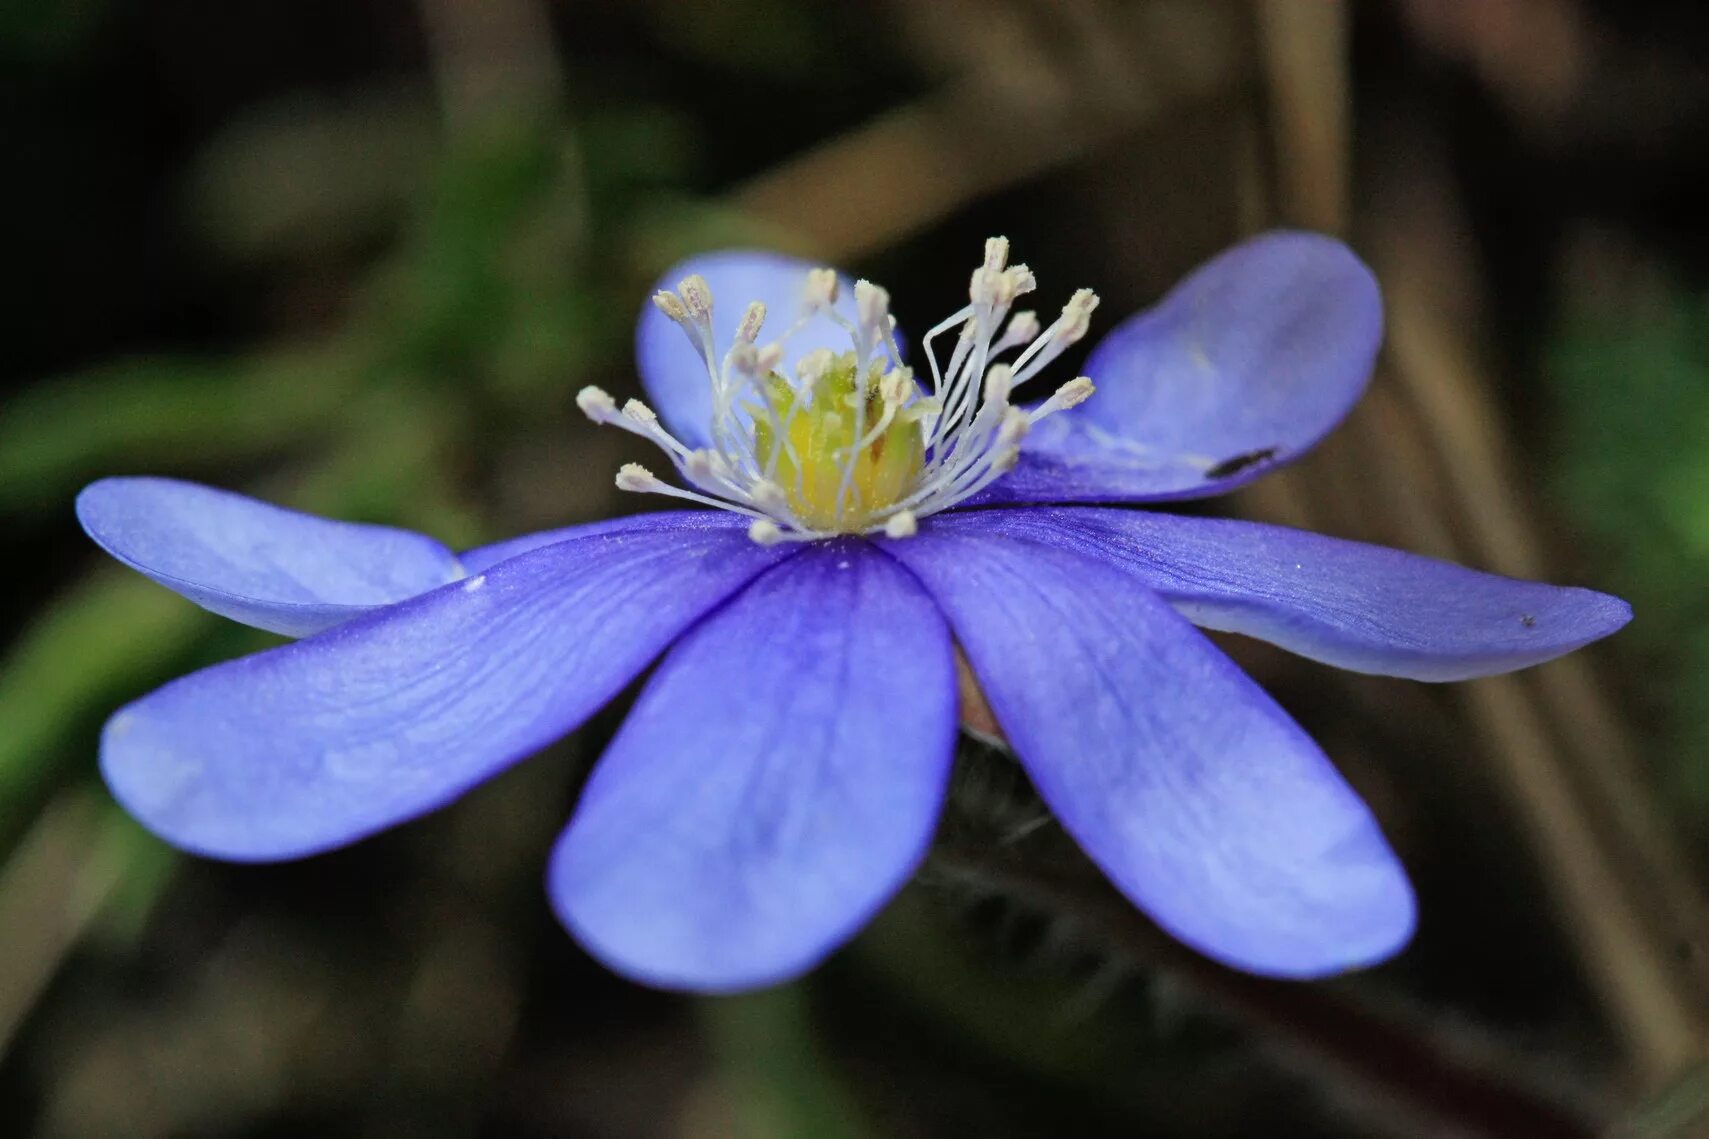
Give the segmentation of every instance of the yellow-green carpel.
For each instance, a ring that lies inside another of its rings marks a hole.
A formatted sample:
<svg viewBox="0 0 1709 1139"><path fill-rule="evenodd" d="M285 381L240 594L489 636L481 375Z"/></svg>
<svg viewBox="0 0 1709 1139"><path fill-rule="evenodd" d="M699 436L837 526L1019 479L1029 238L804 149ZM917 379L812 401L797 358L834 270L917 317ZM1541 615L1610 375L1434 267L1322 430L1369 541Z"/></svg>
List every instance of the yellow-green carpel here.
<svg viewBox="0 0 1709 1139"><path fill-rule="evenodd" d="M903 362L886 291L866 281L855 282L853 314L837 308L842 283L832 269L807 272L799 310L778 340L759 345L767 307L755 301L744 309L728 349L720 357L714 332L712 286L697 273L652 298L657 310L681 328L707 371L711 409L708 446L691 450L667 431L651 408L633 399L620 409L601 388L583 388L576 402L593 421L622 427L660 445L690 489L666 483L638 464L624 464L616 479L620 489L673 496L749 516L752 540L765 544L876 532L899 538L914 534L918 519L967 501L1013 468L1030 426L1089 397L1094 389L1085 376L1072 380L1030 410L1011 404L1011 394L1085 334L1098 298L1087 289L1076 292L1048 328L1030 311L1011 312L1014 301L1036 286L1026 265L1008 265L1008 240L992 238L970 284L968 304L930 330L920 342L930 373L929 393ZM781 370L786 342L810 327L822 338L827 324L847 335L852 350L838 353L822 347L802 354L791 377ZM947 365L940 365L932 341L953 330L958 334Z"/></svg>
<svg viewBox="0 0 1709 1139"><path fill-rule="evenodd" d="M887 378L913 386L905 369L883 375L876 364L862 372L852 352L833 358L807 390L799 391L775 371L763 383L772 414L755 415L755 453L768 478L782 489L795 516L814 530L862 532L907 496L923 468L925 453L920 422L922 402L900 407L884 399ZM781 436L770 424L781 424Z"/></svg>

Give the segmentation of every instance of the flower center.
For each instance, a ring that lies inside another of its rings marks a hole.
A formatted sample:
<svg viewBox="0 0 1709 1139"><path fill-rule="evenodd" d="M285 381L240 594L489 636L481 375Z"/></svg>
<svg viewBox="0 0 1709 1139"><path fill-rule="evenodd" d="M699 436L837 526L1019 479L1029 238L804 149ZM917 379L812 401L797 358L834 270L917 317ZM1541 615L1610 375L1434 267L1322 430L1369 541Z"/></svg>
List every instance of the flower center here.
<svg viewBox="0 0 1709 1139"><path fill-rule="evenodd" d="M817 376L800 391L774 372L765 379L766 401L776 413L755 419L755 452L760 465L773 473L795 517L812 529L830 531L863 531L903 500L913 488L926 460L921 424L921 401L898 408L885 399L885 375L875 363L862 367L852 352L833 357L827 352L813 360L806 371Z"/></svg>
<svg viewBox="0 0 1709 1139"><path fill-rule="evenodd" d="M584 387L576 402L592 420L625 428L660 445L691 490L665 483L639 464L626 464L616 477L619 488L674 496L750 516L750 537L762 543L881 531L897 538L913 534L919 518L966 501L1012 468L1031 425L1092 395L1091 380L1079 376L1030 410L1012 405L1011 393L1085 335L1097 298L1089 289L1076 292L1048 329L1029 310L1009 314L1015 299L1035 288L1026 265L1007 265L1007 239L992 238L969 289L970 303L927 332L921 345L931 370L929 393L902 362L886 291L864 280L855 284L855 319L836 309L840 281L831 269L807 273L800 313L779 339L760 347L756 341L768 314L759 302L747 305L730 348L720 358L712 330L712 290L698 274L653 297L654 306L681 327L707 369L713 411L707 447L691 450L670 434L647 405L632 399L619 411L607 392ZM838 354L823 348L804 354L792 379L778 370L787 341L815 319L828 319L848 334L852 350ZM940 364L932 342L952 329L959 332L947 364ZM997 356L1019 349L1012 362L997 362Z"/></svg>

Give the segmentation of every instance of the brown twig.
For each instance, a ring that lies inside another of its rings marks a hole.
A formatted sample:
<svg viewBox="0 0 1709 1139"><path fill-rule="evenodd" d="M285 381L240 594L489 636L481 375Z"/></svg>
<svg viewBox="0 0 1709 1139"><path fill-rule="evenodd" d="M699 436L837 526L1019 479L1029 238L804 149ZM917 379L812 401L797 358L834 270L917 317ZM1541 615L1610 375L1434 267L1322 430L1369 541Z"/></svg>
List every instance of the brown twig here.
<svg viewBox="0 0 1709 1139"><path fill-rule="evenodd" d="M0 872L0 958L6 965L0 985L0 1056L4 1052L39 997L122 880L126 868L106 850L113 808L87 787L77 787L61 793L42 810Z"/></svg>
<svg viewBox="0 0 1709 1139"><path fill-rule="evenodd" d="M870 122L762 174L734 191L728 203L798 239L804 251L837 260L854 259L914 234L981 197L1082 157L1189 103L1230 87L1238 77L1238 57L1214 47L1233 38L1215 25L1217 10L1172 10L1170 20L1147 20L1121 34L1079 26L1066 15L1080 6L1038 5L1038 11L980 0L979 4L906 5L897 14L921 24L953 19L968 68L937 94L879 115ZM1052 53L1040 45L1056 37L1016 35L1016 20L1054 18L1068 45ZM1147 56L1168 64L1147 69L1132 64L1142 42ZM964 19L955 19L959 7L978 7ZM1111 65L1114 52L1127 66Z"/></svg>
<svg viewBox="0 0 1709 1139"><path fill-rule="evenodd" d="M1706 911L1702 897L1641 789L1617 716L1581 659L1514 677L1460 686L1457 691L1526 833L1591 984L1626 1043L1634 1075L1651 1085L1700 1058L1709 1032L1709 990L1683 963L1682 948L1702 939ZM1549 578L1547 557L1534 523L1507 488L1521 484L1496 424L1502 421L1464 337L1435 314L1416 242L1409 262L1388 272L1390 366L1343 432L1364 460L1360 480L1345 480L1354 500L1331 517L1333 530L1378 539L1373 519L1404 517L1410 539L1429 538L1434 553L1520 576ZM1347 228L1348 97L1342 5L1321 0L1262 0L1257 5L1270 86L1282 198L1290 219L1332 230ZM1398 485L1434 485L1438 494L1376 501L1371 487ZM1397 476L1371 480L1371 464Z"/></svg>

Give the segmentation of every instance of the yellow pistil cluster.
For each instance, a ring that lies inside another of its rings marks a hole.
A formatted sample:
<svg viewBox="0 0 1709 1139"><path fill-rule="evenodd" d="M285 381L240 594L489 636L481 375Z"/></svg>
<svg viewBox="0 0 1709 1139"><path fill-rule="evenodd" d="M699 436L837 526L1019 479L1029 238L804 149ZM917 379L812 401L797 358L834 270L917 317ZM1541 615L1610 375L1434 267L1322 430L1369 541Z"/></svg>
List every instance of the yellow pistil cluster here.
<svg viewBox="0 0 1709 1139"><path fill-rule="evenodd" d="M917 403L897 411L894 400L887 407L878 366L871 365L862 373L852 352L826 359L808 362L805 371L818 376L802 391L774 372L765 380L765 395L774 415L755 420L756 457L782 489L795 516L814 530L860 532L909 494L923 467L925 453ZM781 436L771 425L773 418L782 428Z"/></svg>

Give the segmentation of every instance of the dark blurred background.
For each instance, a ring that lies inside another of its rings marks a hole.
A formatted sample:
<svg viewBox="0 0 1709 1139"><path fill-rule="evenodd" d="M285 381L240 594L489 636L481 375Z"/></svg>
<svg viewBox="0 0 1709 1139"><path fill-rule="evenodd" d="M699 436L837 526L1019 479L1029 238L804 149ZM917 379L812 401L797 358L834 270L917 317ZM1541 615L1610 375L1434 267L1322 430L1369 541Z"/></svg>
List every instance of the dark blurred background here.
<svg viewBox="0 0 1709 1139"><path fill-rule="evenodd" d="M0 880L0 1134L62 1137L475 1136L725 1139L1131 1136L1709 1136L1709 919L1709 226L1709 8L1644 0L851 0L8 0L0 5L0 253L11 279L0 368ZM679 255L738 242L795 250L878 279L912 326L955 309L983 237L1003 232L1055 296L1093 285L1112 324L1224 244L1277 223L1341 232L1374 264L1389 297L1389 347L1369 398L1311 461L1206 508L1293 524L1629 597L1639 618L1609 644L1519 676L1441 687L1341 674L1243 641L1223 642L1327 748L1374 806L1421 888L1422 930L1390 965L1324 985L1280 985L1234 975L1180 950L1110 896L1049 824L1005 756L967 745L937 856L872 929L803 983L743 998L697 999L642 990L602 971L556 927L540 888L543 856L622 708L440 814L343 852L288 866L234 868L177 856L129 824L95 778L95 739L105 713L175 674L271 644L105 562L77 530L69 507L80 484L111 473L197 478L327 514L418 527L456 546L633 509L610 485L629 441L590 429L572 403L584 383L634 393L630 331L647 283Z"/></svg>

